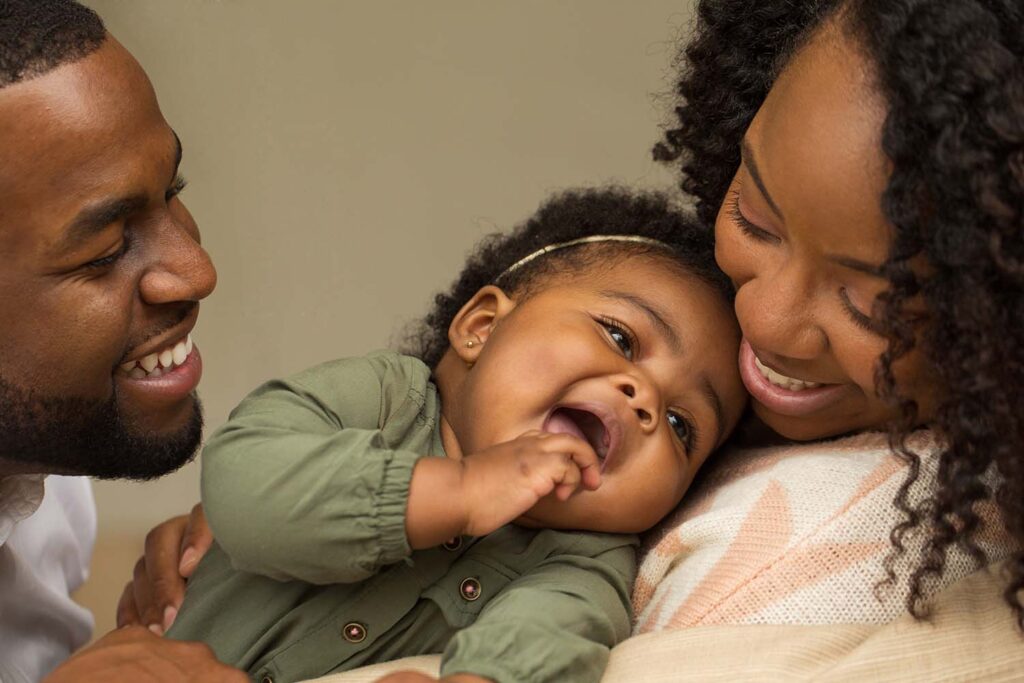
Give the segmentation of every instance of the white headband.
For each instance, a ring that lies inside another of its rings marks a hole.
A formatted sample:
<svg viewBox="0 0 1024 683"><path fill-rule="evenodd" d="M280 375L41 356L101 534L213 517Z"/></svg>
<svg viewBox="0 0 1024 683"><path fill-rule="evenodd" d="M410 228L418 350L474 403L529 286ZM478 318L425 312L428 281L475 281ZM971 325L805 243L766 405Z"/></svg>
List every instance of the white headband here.
<svg viewBox="0 0 1024 683"><path fill-rule="evenodd" d="M520 259L511 265L495 278L494 282L496 283L532 261L551 252L583 244L602 242L628 242L648 245L671 251L672 247L661 241L651 238L634 235L592 235L546 246Z"/></svg>

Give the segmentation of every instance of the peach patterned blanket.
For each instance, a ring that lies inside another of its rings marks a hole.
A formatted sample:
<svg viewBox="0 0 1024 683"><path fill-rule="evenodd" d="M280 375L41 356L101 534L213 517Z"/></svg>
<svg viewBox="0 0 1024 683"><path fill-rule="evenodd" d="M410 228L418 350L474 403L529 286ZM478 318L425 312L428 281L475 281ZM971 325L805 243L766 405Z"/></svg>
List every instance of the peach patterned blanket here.
<svg viewBox="0 0 1024 683"><path fill-rule="evenodd" d="M637 633L712 624L783 624L888 623L905 612L906 579L921 542L920 533L909 539L907 556L897 564L899 582L876 592L875 587L885 576L882 562L890 550L889 532L902 517L891 503L906 474L906 465L889 451L884 434L868 433L826 443L788 445L754 450L736 450L715 456L705 477L678 510L649 535L633 596ZM1006 557L1012 547L992 506L978 508L988 522L979 540L993 562ZM919 432L909 443L923 459L922 473L911 497L919 499L933 480L935 443L929 432ZM968 555L958 549L949 552L946 573L929 588L934 593L977 569Z"/></svg>

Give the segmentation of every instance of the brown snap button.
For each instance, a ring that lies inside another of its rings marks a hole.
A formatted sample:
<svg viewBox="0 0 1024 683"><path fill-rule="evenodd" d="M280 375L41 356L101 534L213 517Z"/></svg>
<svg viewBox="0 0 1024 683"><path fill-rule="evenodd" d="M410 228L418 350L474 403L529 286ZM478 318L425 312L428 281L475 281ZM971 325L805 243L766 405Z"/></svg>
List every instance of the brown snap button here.
<svg viewBox="0 0 1024 683"><path fill-rule="evenodd" d="M444 542L441 546L446 550L451 551L455 551L462 547L462 540L461 536L456 536Z"/></svg>
<svg viewBox="0 0 1024 683"><path fill-rule="evenodd" d="M260 682L263 683L274 683L274 681L273 677L269 674L265 674L261 677Z"/></svg>
<svg viewBox="0 0 1024 683"><path fill-rule="evenodd" d="M343 627L343 635L346 640L352 643L359 643L365 640L367 634L366 629L363 625L357 622L350 622Z"/></svg>
<svg viewBox="0 0 1024 683"><path fill-rule="evenodd" d="M479 598L482 590L480 582L475 578L470 577L463 580L460 586L460 593L463 598L468 601L474 601Z"/></svg>

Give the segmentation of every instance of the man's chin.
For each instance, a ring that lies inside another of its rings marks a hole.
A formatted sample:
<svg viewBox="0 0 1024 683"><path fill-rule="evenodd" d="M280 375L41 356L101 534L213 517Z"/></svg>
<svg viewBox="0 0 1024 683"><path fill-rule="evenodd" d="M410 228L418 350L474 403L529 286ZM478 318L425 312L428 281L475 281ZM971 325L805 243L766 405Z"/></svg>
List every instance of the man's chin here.
<svg viewBox="0 0 1024 683"><path fill-rule="evenodd" d="M160 432L128 427L115 439L117 445L106 455L93 451L93 456L86 465L89 470L81 473L102 479L117 479L150 480L171 473L193 460L198 451L202 436L203 422L200 403L196 400L192 402L190 412L179 426L169 428L165 426Z"/></svg>
<svg viewBox="0 0 1024 683"><path fill-rule="evenodd" d="M119 409L116 397L101 401L43 398L7 383L0 377L0 459L33 467L35 472L80 474L106 479L153 479L178 469L194 457L201 441L203 423L200 402L192 397L175 408L176 413L137 419Z"/></svg>

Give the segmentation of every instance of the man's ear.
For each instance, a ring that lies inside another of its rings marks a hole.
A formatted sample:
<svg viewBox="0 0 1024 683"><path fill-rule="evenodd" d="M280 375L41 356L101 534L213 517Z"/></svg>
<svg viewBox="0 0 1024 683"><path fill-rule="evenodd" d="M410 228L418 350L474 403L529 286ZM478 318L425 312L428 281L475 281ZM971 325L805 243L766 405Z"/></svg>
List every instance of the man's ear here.
<svg viewBox="0 0 1024 683"><path fill-rule="evenodd" d="M458 312L449 327L448 336L450 346L460 359L470 365L474 364L497 323L515 308L516 304L500 287L488 285L479 290Z"/></svg>

